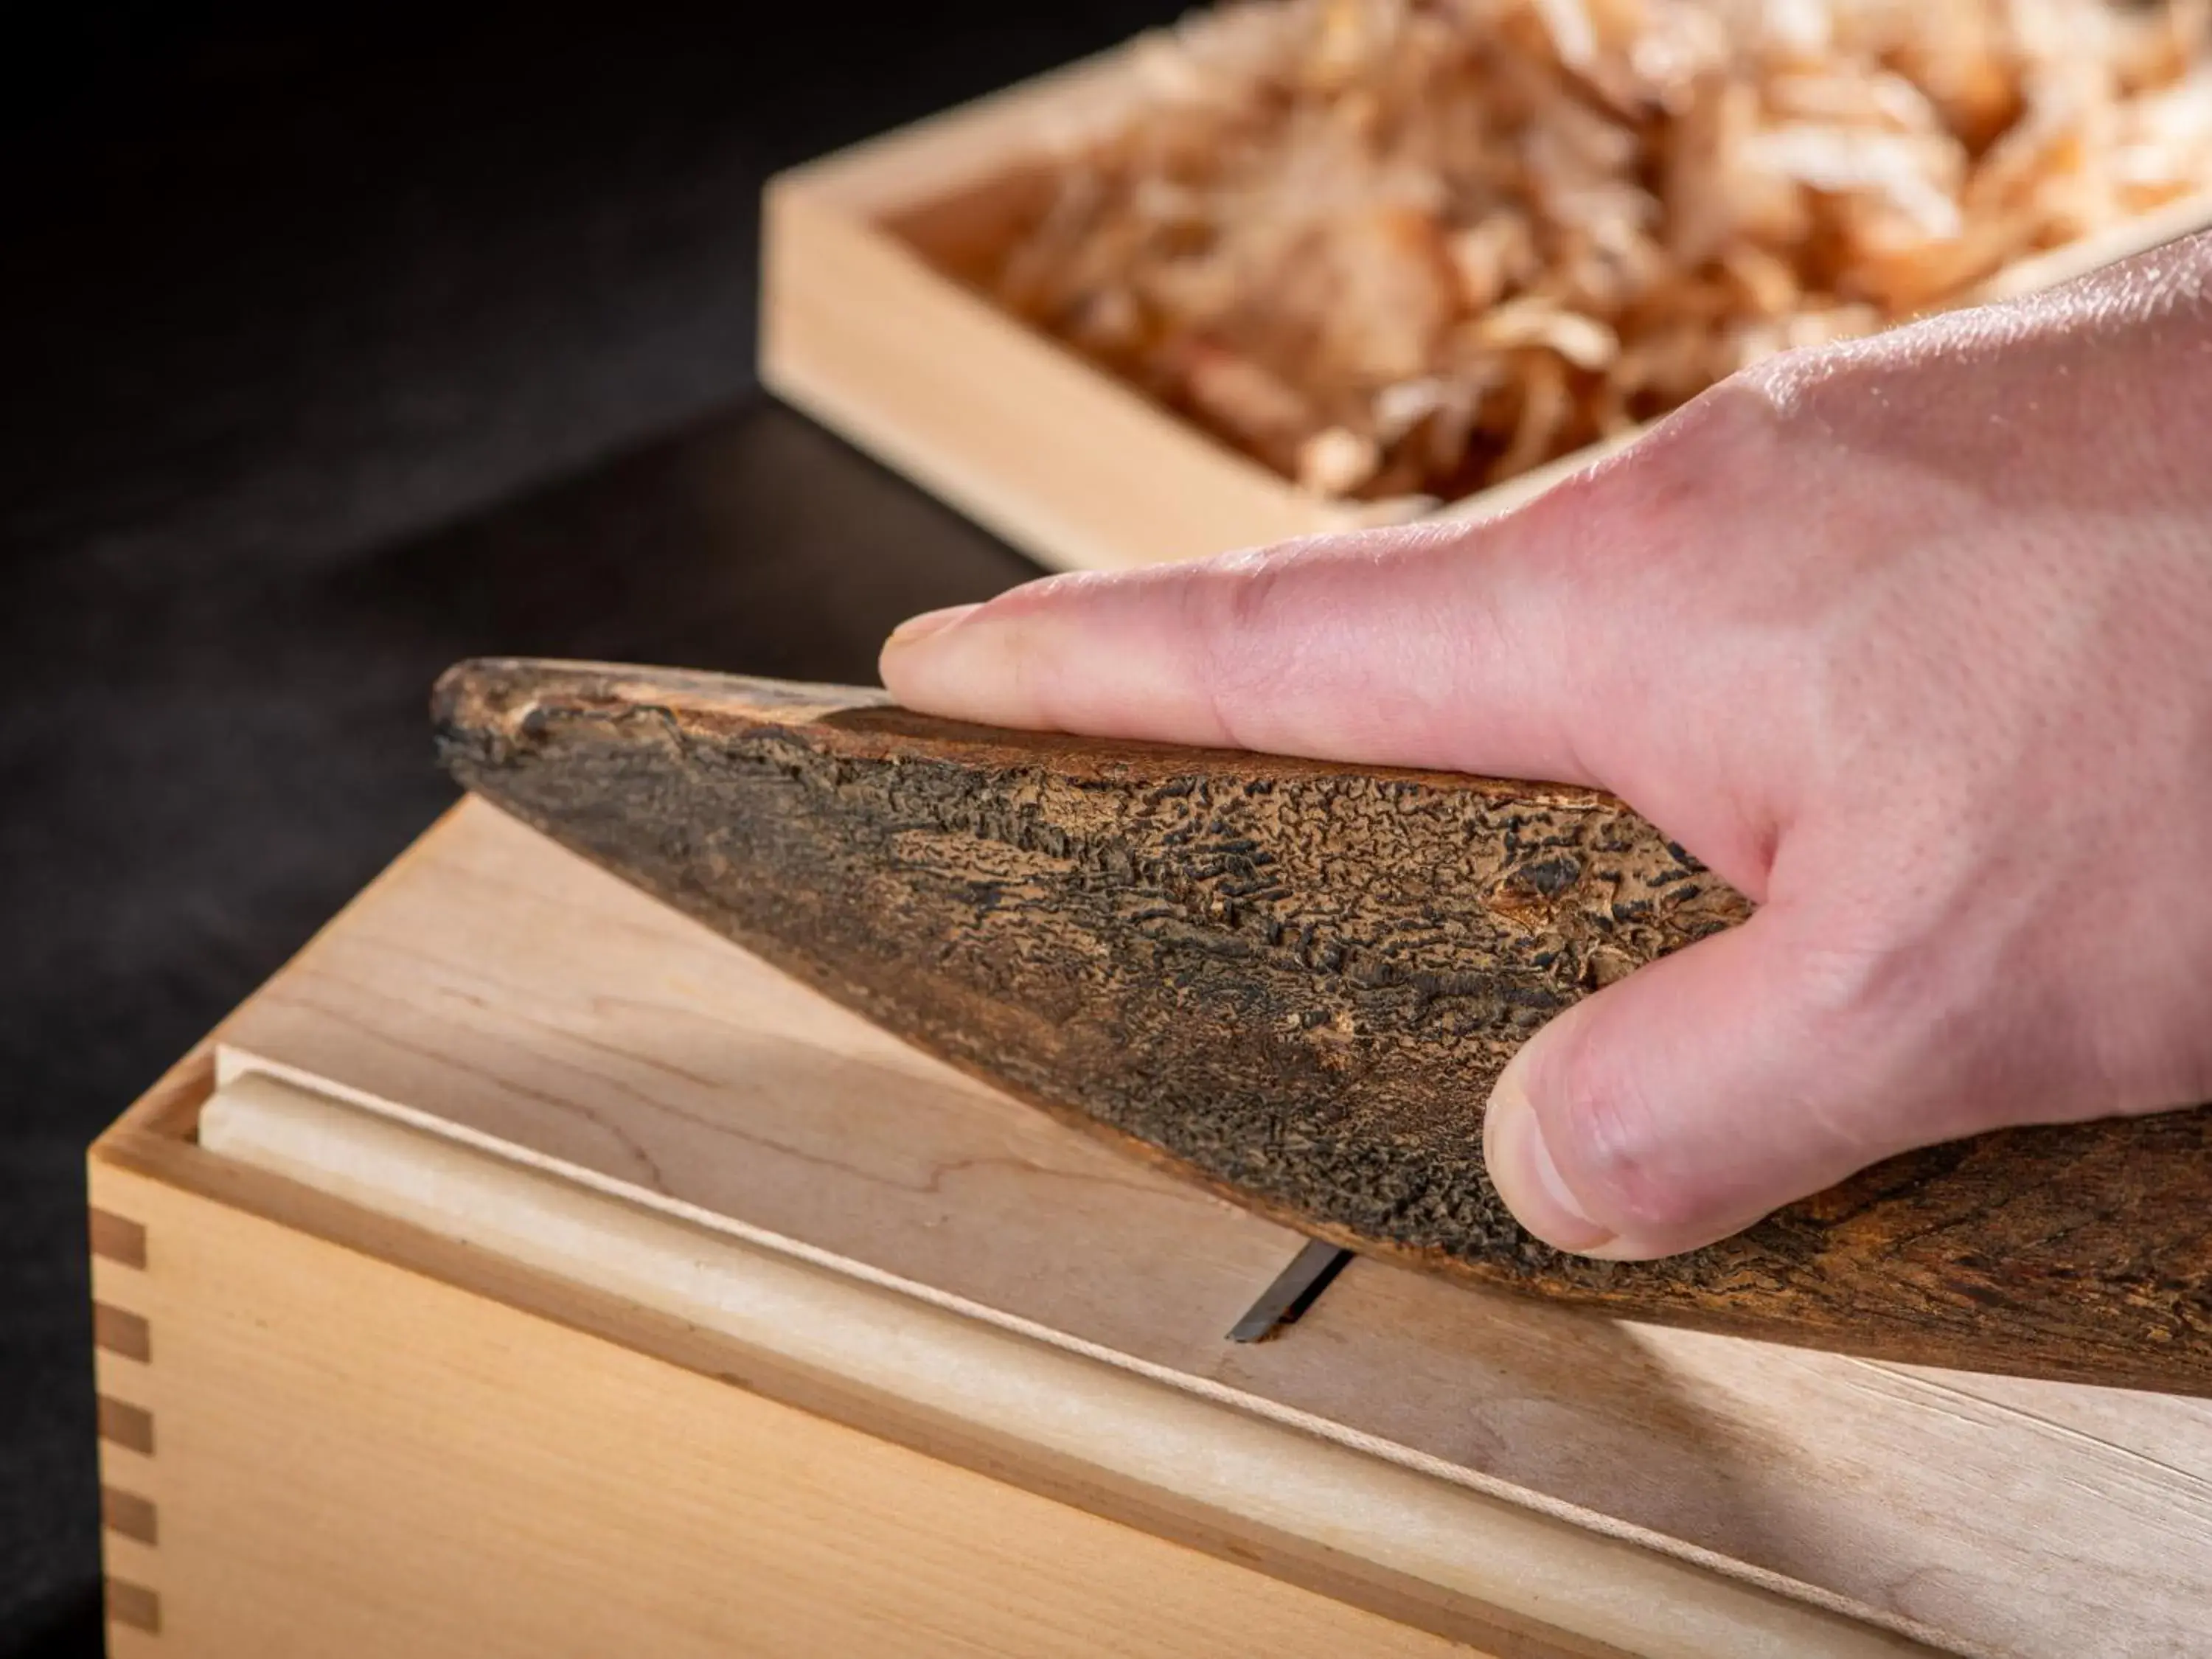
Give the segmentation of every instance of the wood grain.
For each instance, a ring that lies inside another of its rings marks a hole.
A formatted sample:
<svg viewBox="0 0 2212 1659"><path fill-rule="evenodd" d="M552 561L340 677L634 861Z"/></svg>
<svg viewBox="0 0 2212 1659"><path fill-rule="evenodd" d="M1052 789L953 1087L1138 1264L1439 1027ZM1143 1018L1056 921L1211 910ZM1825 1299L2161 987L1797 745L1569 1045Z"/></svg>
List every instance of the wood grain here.
<svg viewBox="0 0 2212 1659"><path fill-rule="evenodd" d="M529 1151L466 1135L392 1103L342 1099L269 1073L257 1056L224 1050L224 1082L202 1111L200 1144L221 1156L591 1289L742 1344L738 1374L755 1380L774 1364L867 1392L933 1424L920 1448L945 1456L960 1442L991 1443L990 1472L1019 1485L1043 1477L1054 1495L1396 1620L1512 1659L1728 1659L1784 1650L1811 1659L1872 1659L1925 1650L1833 1611L1807 1605L1320 1436L1295 1425L977 1318L724 1223L689 1216L636 1191L616 1191Z"/></svg>
<svg viewBox="0 0 2212 1659"><path fill-rule="evenodd" d="M957 726L887 707L880 694L665 670L503 660L461 665L440 686L441 750L470 788L924 1048L1302 1231L1462 1279L1632 1316L1920 1363L2204 1394L2212 1376L2212 1110L2008 1132L1899 1158L1708 1249L1653 1263L1599 1263L1552 1250L1521 1230L1492 1188L1480 1160L1480 1101L1520 1042L1589 990L1748 915L1746 902L1618 802L1589 791Z"/></svg>
<svg viewBox="0 0 2212 1659"><path fill-rule="evenodd" d="M162 1413L178 1429L161 1460L160 1592L116 1569L130 1543L109 1534L112 1651L187 1659L305 1653L332 1659L550 1659L637 1652L672 1659L884 1653L951 1659L1164 1659L1233 1652L1328 1659L1345 1654L1484 1659L1474 1650L881 1439L123 1168L94 1156L94 1194L149 1219L164 1244L145 1290L164 1331Z"/></svg>
<svg viewBox="0 0 2212 1659"><path fill-rule="evenodd" d="M2196 1401L1905 1367L1585 1316L1358 1261L1291 1332L1267 1345L1228 1345L1221 1334L1296 1249L1296 1237L1125 1157L917 1051L485 805L470 801L374 885L223 1028L224 1040L276 1063L583 1170L614 1187L774 1235L1035 1335L1310 1425L1308 1431L1778 1587L1862 1607L1962 1651L2021 1659L2167 1659L2198 1648L2212 1559L2212 1406ZM169 1095L149 1123L188 1125ZM119 1483L167 1498L137 1471Z"/></svg>

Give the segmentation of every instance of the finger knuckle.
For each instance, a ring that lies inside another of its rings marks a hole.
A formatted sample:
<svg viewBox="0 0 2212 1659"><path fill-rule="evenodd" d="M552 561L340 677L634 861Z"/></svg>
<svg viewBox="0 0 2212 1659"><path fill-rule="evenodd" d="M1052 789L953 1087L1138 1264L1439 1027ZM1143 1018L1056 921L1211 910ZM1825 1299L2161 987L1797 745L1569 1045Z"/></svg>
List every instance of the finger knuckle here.
<svg viewBox="0 0 2212 1659"><path fill-rule="evenodd" d="M1784 447L1820 372L1816 364L1796 361L1803 354L1785 353L1727 377L1690 402L1659 429L1668 441L1662 446L1677 465L1686 488L1730 487L1762 476L1758 470Z"/></svg>
<svg viewBox="0 0 2212 1659"><path fill-rule="evenodd" d="M1547 1140L1570 1186L1602 1210L1595 1218L1627 1236L1664 1237L1694 1229L1709 1207L1703 1187L1676 1156L1674 1112L1652 1092L1643 1070L1616 1045L1586 1026L1564 1043L1549 1078Z"/></svg>
<svg viewBox="0 0 2212 1659"><path fill-rule="evenodd" d="M1670 555L1699 555L1712 544L1720 527L1759 504L1764 493L1785 483L1788 471L1781 459L1795 417L1779 382L1762 371L1746 371L1713 386L1651 428L1637 442L1559 484L1528 509L1550 544L1577 547L1586 560L1622 577L1667 565Z"/></svg>
<svg viewBox="0 0 2212 1659"><path fill-rule="evenodd" d="M1312 543L1293 543L1224 559L1181 588L1182 623L1194 651L1192 678L1211 699L1212 719L1224 743L1246 747L1249 709L1265 707L1298 669L1302 654L1297 647L1298 576L1320 550Z"/></svg>

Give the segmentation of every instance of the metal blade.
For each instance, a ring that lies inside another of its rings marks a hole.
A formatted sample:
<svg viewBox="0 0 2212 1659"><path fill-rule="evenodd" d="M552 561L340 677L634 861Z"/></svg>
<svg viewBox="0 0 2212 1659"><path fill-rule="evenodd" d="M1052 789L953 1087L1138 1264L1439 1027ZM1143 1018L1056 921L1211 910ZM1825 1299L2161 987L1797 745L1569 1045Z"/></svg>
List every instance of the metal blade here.
<svg viewBox="0 0 2212 1659"><path fill-rule="evenodd" d="M1248 1344L1267 1340L1284 1328L1297 1322L1352 1260L1354 1253L1324 1241L1308 1241L1226 1334L1229 1341Z"/></svg>

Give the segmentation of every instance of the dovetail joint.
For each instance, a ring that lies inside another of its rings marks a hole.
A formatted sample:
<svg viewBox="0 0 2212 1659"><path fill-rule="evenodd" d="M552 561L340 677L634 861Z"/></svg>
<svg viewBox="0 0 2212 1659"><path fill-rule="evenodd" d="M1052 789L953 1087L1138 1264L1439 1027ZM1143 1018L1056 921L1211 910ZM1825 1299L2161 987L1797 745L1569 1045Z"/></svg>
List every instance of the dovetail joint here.
<svg viewBox="0 0 2212 1659"><path fill-rule="evenodd" d="M102 1394L95 1402L99 1437L132 1452L150 1456L154 1451L154 1426L152 1414L143 1408Z"/></svg>
<svg viewBox="0 0 2212 1659"><path fill-rule="evenodd" d="M151 1362L150 1326L145 1317L95 1299L93 1309L93 1332L95 1346L125 1358L143 1363Z"/></svg>
<svg viewBox="0 0 2212 1659"><path fill-rule="evenodd" d="M106 1617L111 1622L131 1627L152 1635L161 1633L161 1601L157 1590L111 1576L105 1579L105 1600Z"/></svg>
<svg viewBox="0 0 2212 1659"><path fill-rule="evenodd" d="M149 1255L146 1226L128 1218L93 1206L88 1212L88 1243L92 1256L140 1273L147 1268ZM104 1352L144 1364L152 1361L150 1322L144 1316L95 1297L91 1311L94 1346ZM158 1546L159 1520L156 1504L143 1495L103 1483L100 1489L100 1511L103 1531L149 1547ZM149 1409L102 1393L96 1400L97 1432L101 1441L150 1457L155 1450L155 1418ZM161 1596L154 1587L110 1575L104 1581L105 1613L108 1623L158 1635L161 1627Z"/></svg>
<svg viewBox="0 0 2212 1659"><path fill-rule="evenodd" d="M123 1537L149 1547L158 1547L158 1511L153 1501L136 1493L103 1485L100 1492L100 1507L103 1528Z"/></svg>
<svg viewBox="0 0 2212 1659"><path fill-rule="evenodd" d="M148 1265L147 1237L145 1225L94 1206L88 1212L89 1244L92 1255L131 1268L143 1270Z"/></svg>

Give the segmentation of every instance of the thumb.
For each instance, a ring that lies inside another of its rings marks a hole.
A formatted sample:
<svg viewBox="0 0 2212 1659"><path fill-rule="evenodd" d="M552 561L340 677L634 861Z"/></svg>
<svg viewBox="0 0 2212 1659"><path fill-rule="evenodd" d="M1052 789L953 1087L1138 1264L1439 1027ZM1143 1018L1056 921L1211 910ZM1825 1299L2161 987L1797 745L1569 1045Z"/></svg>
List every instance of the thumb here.
<svg viewBox="0 0 2212 1659"><path fill-rule="evenodd" d="M1882 1086L1895 1050L1855 1014L1845 975L1822 968L1837 958L1812 947L1788 914L1770 906L1746 923L1646 966L1559 1015L1515 1055L1494 1085L1483 1122L1485 1163L1501 1196L1530 1232L1559 1249L1607 1260L1640 1260L1676 1254L1727 1237L1781 1206L1823 1189L1875 1161L1924 1141L1901 1091Z"/></svg>

